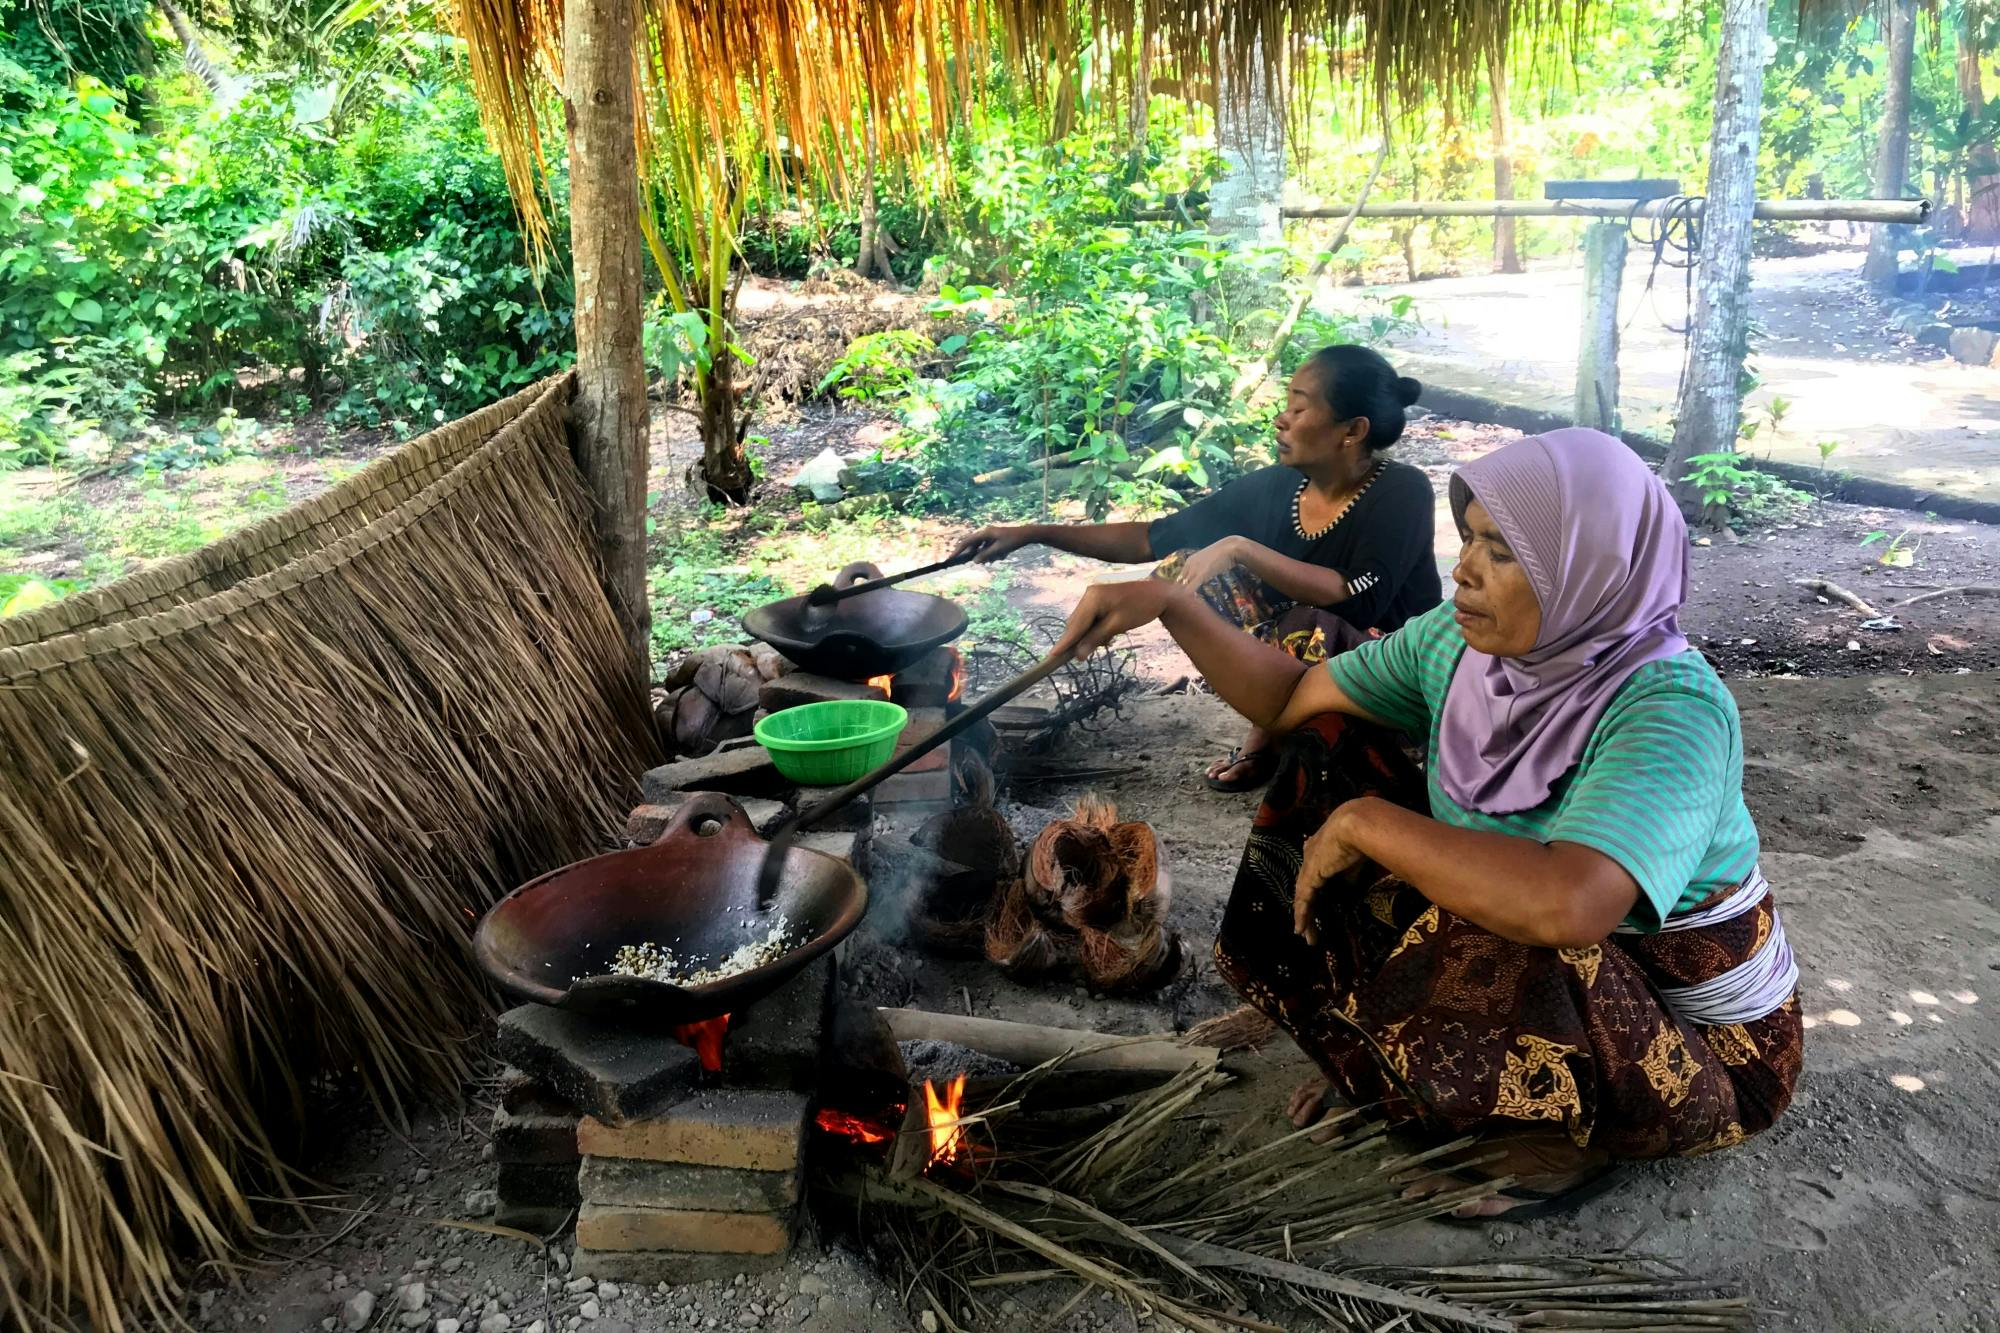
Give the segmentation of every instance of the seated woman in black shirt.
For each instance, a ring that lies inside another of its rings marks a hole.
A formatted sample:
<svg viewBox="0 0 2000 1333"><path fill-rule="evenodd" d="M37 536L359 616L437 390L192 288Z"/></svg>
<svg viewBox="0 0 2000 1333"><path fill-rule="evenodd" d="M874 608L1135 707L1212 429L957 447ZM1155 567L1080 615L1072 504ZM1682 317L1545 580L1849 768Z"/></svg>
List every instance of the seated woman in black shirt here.
<svg viewBox="0 0 2000 1333"><path fill-rule="evenodd" d="M1174 513L1149 523L987 526L965 538L957 549L985 563L1034 543L1112 562L1162 561L1155 574L1194 586L1217 613L1311 663L1398 628L1441 601L1440 579L1433 549L1435 500L1429 481L1419 469L1376 456L1398 440L1421 387L1369 348L1339 344L1320 349L1290 379L1287 406L1275 421L1278 463L1248 474ZM1242 747L1210 767L1206 781L1218 791L1239 791L1263 786L1275 767L1268 737L1254 727Z"/></svg>

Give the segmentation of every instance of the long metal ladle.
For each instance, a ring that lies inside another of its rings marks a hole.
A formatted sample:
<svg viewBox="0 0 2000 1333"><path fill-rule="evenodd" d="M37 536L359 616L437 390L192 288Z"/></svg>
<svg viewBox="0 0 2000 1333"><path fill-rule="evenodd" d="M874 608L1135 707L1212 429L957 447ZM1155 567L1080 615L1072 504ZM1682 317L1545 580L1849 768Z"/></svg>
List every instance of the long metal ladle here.
<svg viewBox="0 0 2000 1333"><path fill-rule="evenodd" d="M829 606L845 599L885 588L941 571L971 559L970 553L962 553L891 576L857 581L843 588L824 582L813 589L807 599L807 607L814 608Z"/></svg>

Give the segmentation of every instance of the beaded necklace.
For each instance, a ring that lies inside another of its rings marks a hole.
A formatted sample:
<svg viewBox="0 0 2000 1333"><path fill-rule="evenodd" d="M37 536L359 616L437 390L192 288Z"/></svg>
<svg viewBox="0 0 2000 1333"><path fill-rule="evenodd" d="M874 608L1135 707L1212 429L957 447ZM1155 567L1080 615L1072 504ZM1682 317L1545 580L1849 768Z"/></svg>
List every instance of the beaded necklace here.
<svg viewBox="0 0 2000 1333"><path fill-rule="evenodd" d="M1382 471L1382 463L1378 461L1373 466L1361 486L1333 516L1329 521L1316 532L1309 533L1303 528L1302 511L1302 502L1309 482L1302 477L1294 502L1294 526L1296 535L1303 540L1316 540L1322 537L1340 522L1372 485Z"/></svg>

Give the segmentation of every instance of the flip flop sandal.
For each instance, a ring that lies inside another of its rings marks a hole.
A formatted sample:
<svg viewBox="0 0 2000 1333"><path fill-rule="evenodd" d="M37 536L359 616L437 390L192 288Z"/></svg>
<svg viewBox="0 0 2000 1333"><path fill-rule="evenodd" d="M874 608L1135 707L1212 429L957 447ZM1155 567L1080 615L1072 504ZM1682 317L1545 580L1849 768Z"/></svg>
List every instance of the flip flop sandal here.
<svg viewBox="0 0 2000 1333"><path fill-rule="evenodd" d="M1212 790L1223 793L1236 793L1258 789L1268 783L1275 772L1276 756L1267 748L1244 753L1240 748L1232 748L1224 772L1241 765L1247 765L1246 771L1235 778L1204 775L1205 784Z"/></svg>
<svg viewBox="0 0 2000 1333"><path fill-rule="evenodd" d="M1524 1222L1568 1213L1605 1193L1623 1181L1627 1174L1626 1164L1613 1162L1596 1169L1576 1182L1560 1190L1546 1191L1515 1187L1500 1190L1495 1197L1516 1201L1516 1206L1502 1213L1482 1216L1458 1216L1447 1213L1432 1219L1453 1226L1481 1226L1491 1223Z"/></svg>

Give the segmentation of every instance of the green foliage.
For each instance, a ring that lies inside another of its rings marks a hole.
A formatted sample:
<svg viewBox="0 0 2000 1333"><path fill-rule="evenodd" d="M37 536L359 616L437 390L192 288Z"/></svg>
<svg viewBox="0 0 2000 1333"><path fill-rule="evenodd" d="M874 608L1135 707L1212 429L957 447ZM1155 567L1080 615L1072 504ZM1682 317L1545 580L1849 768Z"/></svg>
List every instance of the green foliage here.
<svg viewBox="0 0 2000 1333"><path fill-rule="evenodd" d="M139 474L182 472L223 463L251 451L260 432L257 422L241 418L233 409L226 409L209 426L183 422L177 430L148 426L125 454L120 465L122 471Z"/></svg>
<svg viewBox="0 0 2000 1333"><path fill-rule="evenodd" d="M73 580L45 579L30 575L14 575L0 574L0 618L23 614L56 601L76 586Z"/></svg>
<svg viewBox="0 0 2000 1333"><path fill-rule="evenodd" d="M0 472L32 465L51 466L63 453L66 437L61 427L67 394L58 378L40 373L46 359L40 351L19 351L0 358Z"/></svg>
<svg viewBox="0 0 2000 1333"><path fill-rule="evenodd" d="M1225 292L1253 260L1230 254L1206 233L1100 225L1023 259L1009 289L944 286L932 310L964 319L968 330L939 342L938 355L955 358L945 379L894 379L908 444L918 452L940 496L962 490L975 473L1062 455L1069 489L1099 519L1115 505L1170 502L1175 488L1210 486L1267 461L1271 405L1253 405L1237 388L1258 350L1250 340L1234 341ZM1379 340L1404 322L1406 303L1362 320L1320 313L1302 318L1281 370L1286 373L1325 342ZM830 380L845 380L849 364L875 366L889 344L859 340Z"/></svg>
<svg viewBox="0 0 2000 1333"><path fill-rule="evenodd" d="M863 403L906 397L916 385L916 365L941 349L924 335L913 330L888 330L856 337L814 390L820 393L837 386L840 398ZM958 351L967 342L963 336L953 335L951 351Z"/></svg>
<svg viewBox="0 0 2000 1333"><path fill-rule="evenodd" d="M770 576L730 564L714 526L723 515L719 508L711 508L700 523L691 523L669 534L655 534L653 563L647 576L652 614L651 649L654 660L663 660L671 654L719 643L743 642L746 638L738 621L745 611L786 595L785 588Z"/></svg>
<svg viewBox="0 0 2000 1333"><path fill-rule="evenodd" d="M361 343L346 361L356 380L338 404L336 420L367 425L389 425L404 435L489 403L564 367L572 357L568 292L538 293L511 225L480 228L442 218L415 245L386 254L358 254L347 264L347 298Z"/></svg>
<svg viewBox="0 0 2000 1333"><path fill-rule="evenodd" d="M17 403L58 386L70 393L66 423L37 410L38 433L69 437L94 428L121 439L159 402L173 409L235 401L245 380L297 368L307 398L318 398L331 374L344 382L339 419L408 430L490 401L566 363L569 341L569 292L560 278L540 287L526 266L510 198L448 52L406 51L399 78L294 71L239 78L237 89L147 134L133 121L119 92L87 76L54 83L0 53L0 356L0 380ZM375 22L380 7L363 3L320 18L314 31L354 32ZM42 354L33 364L11 357L25 350Z"/></svg>
<svg viewBox="0 0 2000 1333"><path fill-rule="evenodd" d="M1740 455L1730 450L1695 455L1688 459L1684 477L1699 489L1704 507L1725 510L1743 526L1759 526L1782 520L1798 512L1811 497L1765 472L1744 466Z"/></svg>

